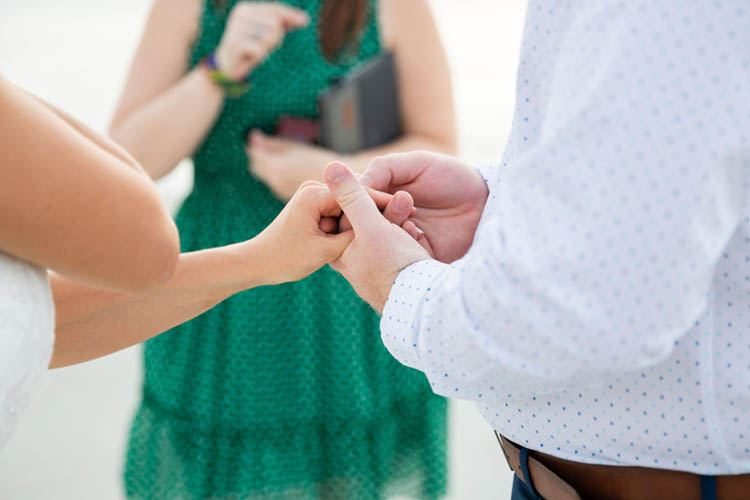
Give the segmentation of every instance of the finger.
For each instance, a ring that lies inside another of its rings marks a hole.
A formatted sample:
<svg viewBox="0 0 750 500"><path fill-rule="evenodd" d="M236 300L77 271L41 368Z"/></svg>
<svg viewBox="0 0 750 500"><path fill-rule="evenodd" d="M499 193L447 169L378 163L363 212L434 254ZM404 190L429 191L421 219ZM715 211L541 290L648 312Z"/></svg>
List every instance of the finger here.
<svg viewBox="0 0 750 500"><path fill-rule="evenodd" d="M242 18L240 23L237 24L236 28L238 33L245 35L249 35L254 34L257 38L260 34L271 30L275 27L280 26L280 23L277 17L268 13L263 13L261 14L257 13L250 13Z"/></svg>
<svg viewBox="0 0 750 500"><path fill-rule="evenodd" d="M389 204L394 197L394 195L375 190L371 188L366 188L367 192L373 199L378 209L382 211L386 210ZM344 213L339 222L339 231L344 231L352 229L351 223L346 215ZM407 218L416 216L418 210L413 205L413 199L410 194L406 193L410 198L411 208L408 213Z"/></svg>
<svg viewBox="0 0 750 500"><path fill-rule="evenodd" d="M269 152L282 150L287 144L286 142L277 139L271 136L267 136L261 131L257 129L253 129L249 135L249 141L251 148L255 148Z"/></svg>
<svg viewBox="0 0 750 500"><path fill-rule="evenodd" d="M320 225L320 220L325 217L336 217L340 216L342 212L341 208L335 198L325 186L315 181L305 181L300 187L295 195L308 214L314 218Z"/></svg>
<svg viewBox="0 0 750 500"><path fill-rule="evenodd" d="M414 204L412 196L408 193L403 191L398 191L384 209L383 216L392 223L401 226L411 215Z"/></svg>
<svg viewBox="0 0 750 500"><path fill-rule="evenodd" d="M429 254L431 256L435 259L435 254L432 248L431 244L429 240L425 235L425 233L411 220L407 220L402 226L402 228L419 243Z"/></svg>
<svg viewBox="0 0 750 500"><path fill-rule="evenodd" d="M254 148L258 148L262 147L264 135L260 130L256 129L252 129L248 135L248 144Z"/></svg>
<svg viewBox="0 0 750 500"><path fill-rule="evenodd" d="M420 237L424 235L421 233L415 223L410 220L406 220L401 226L410 236L416 240L419 240Z"/></svg>
<svg viewBox="0 0 750 500"><path fill-rule="evenodd" d="M354 231L346 231L346 232L335 234L328 234L324 235L322 244L323 248L323 254L327 262L333 261L339 258L354 239Z"/></svg>
<svg viewBox="0 0 750 500"><path fill-rule="evenodd" d="M323 232L329 234L333 234L338 232L339 227L338 220L334 217L321 217L319 224L319 229Z"/></svg>
<svg viewBox="0 0 750 500"><path fill-rule="evenodd" d="M276 19L271 22L262 26L260 34L258 37L257 28L255 28L255 33L259 43L262 45L267 54L269 54L275 50L283 41L286 33L283 26Z"/></svg>
<svg viewBox="0 0 750 500"><path fill-rule="evenodd" d="M394 195L392 194L376 190L369 187L365 188L375 203L379 210L384 211L388 204L392 199ZM416 207L412 206L410 214L411 217L415 216L418 213Z"/></svg>
<svg viewBox="0 0 750 500"><path fill-rule="evenodd" d="M375 203L379 210L383 211L393 198L393 194L380 191L367 187L365 187L366 190Z"/></svg>
<svg viewBox="0 0 750 500"><path fill-rule="evenodd" d="M345 214L343 215L342 215L339 221L338 228L339 232L347 231L353 228L347 216Z"/></svg>
<svg viewBox="0 0 750 500"><path fill-rule="evenodd" d="M359 179L362 184L375 190L384 192L388 190L392 183L392 172L389 166L390 164L389 155L374 158L370 163L368 167L359 177Z"/></svg>
<svg viewBox="0 0 750 500"><path fill-rule="evenodd" d="M248 168L250 172L258 175L262 174L268 169L267 167L270 162L267 154L262 149L254 147L248 146L246 152L249 160L248 163Z"/></svg>
<svg viewBox="0 0 750 500"><path fill-rule="evenodd" d="M375 202L379 210L384 211L395 195L387 193L383 193L379 191L372 190L371 188L366 188ZM410 206L409 217L414 217L417 215L418 211L414 203L412 194L405 191L400 191L407 194L408 194L410 198ZM374 195L373 193L379 193Z"/></svg>
<svg viewBox="0 0 750 500"><path fill-rule="evenodd" d="M268 55L283 40L285 32L282 27L277 23L273 23L253 22L243 27L240 33L244 44L248 46L255 44L264 55Z"/></svg>
<svg viewBox="0 0 750 500"><path fill-rule="evenodd" d="M307 187L313 187L317 195L318 199L315 200L321 216L328 218L335 218L337 221L342 215L342 210L335 198L326 185L314 180L308 180L303 182L300 188Z"/></svg>
<svg viewBox="0 0 750 500"><path fill-rule="evenodd" d="M277 16L278 16L285 30L291 30L301 28L307 26L310 22L310 17L304 10L281 4L276 3L268 5L269 10Z"/></svg>
<svg viewBox="0 0 750 500"><path fill-rule="evenodd" d="M410 183L429 167L440 157L438 154L424 151L416 151L404 153L396 153L374 158L360 178L362 183L375 189L391 192L399 186Z"/></svg>
<svg viewBox="0 0 750 500"><path fill-rule="evenodd" d="M336 161L327 165L324 171L324 178L335 199L347 216L356 232L368 230L368 226L380 223L383 219L381 214L374 202L363 186L345 164Z"/></svg>
<svg viewBox="0 0 750 500"><path fill-rule="evenodd" d="M258 172L261 168L262 163L259 157L258 153L254 148L252 149L248 147L246 151L249 160L248 163L248 170L254 174Z"/></svg>
<svg viewBox="0 0 750 500"><path fill-rule="evenodd" d="M307 181L302 182L298 188L298 190L300 190L309 187L317 187L321 188L326 191L328 191L326 186L322 183L314 180L305 180Z"/></svg>

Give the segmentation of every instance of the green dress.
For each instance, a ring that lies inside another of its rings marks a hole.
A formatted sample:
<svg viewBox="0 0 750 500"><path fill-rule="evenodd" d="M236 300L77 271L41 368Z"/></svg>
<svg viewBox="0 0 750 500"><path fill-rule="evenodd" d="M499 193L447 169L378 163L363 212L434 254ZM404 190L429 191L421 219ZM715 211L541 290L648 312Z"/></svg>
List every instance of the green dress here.
<svg viewBox="0 0 750 500"><path fill-rule="evenodd" d="M124 477L129 498L154 500L339 499L379 499L398 494L422 498L437 498L445 491L446 405L443 399L433 395L423 374L399 365L380 343L379 318L335 271L327 267L300 282L250 290L233 297L195 319L145 343L145 377L141 404L132 424ZM244 241L260 233L284 207L263 184L250 176L244 147L248 131L254 127L273 134L276 121L282 115L316 117L316 94L357 63L377 55L381 51L375 0L358 49L339 64L331 64L321 54L317 40L317 17L322 0L292 0L287 3L306 9L313 21L311 27L289 34L280 48L252 73L252 91L237 99L228 99L215 125L194 155L195 186L177 216L183 252ZM202 29L190 57L193 66L219 44L228 10L218 10L207 0L202 17Z"/></svg>

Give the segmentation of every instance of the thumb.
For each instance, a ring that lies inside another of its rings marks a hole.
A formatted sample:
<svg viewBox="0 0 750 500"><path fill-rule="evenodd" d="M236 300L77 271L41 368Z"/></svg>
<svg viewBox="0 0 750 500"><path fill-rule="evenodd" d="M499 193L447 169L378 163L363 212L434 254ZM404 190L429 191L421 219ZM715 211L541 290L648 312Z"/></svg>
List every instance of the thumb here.
<svg viewBox="0 0 750 500"><path fill-rule="evenodd" d="M336 161L329 164L324 171L324 177L328 186L336 201L346 215L355 231L358 233L374 223L384 220L380 212L364 187L345 164Z"/></svg>
<svg viewBox="0 0 750 500"><path fill-rule="evenodd" d="M354 239L354 232L350 230L339 234L330 234L325 236L322 245L323 255L326 261L329 262L336 260L341 256Z"/></svg>
<svg viewBox="0 0 750 500"><path fill-rule="evenodd" d="M284 145L281 141L278 141L275 137L266 135L261 131L257 129L253 129L249 135L249 139L250 147L256 149L264 149L269 151L273 151L282 149Z"/></svg>

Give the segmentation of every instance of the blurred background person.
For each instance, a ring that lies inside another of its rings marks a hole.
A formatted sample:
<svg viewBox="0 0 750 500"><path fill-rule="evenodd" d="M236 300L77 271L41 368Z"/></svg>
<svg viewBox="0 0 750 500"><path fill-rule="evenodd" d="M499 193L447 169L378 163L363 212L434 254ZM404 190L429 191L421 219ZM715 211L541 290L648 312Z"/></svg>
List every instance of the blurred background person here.
<svg viewBox="0 0 750 500"><path fill-rule="evenodd" d="M4 182L0 184L0 318L0 450L9 438L39 376L48 368L68 366L104 356L147 339L197 315L234 293L255 287L302 279L342 253L354 235L337 229L341 209L323 184L312 180L304 183L269 227L252 240L180 255L178 233L152 182L136 162L115 144L95 133L70 116L8 82L0 75L0 160ZM382 193L372 193L386 213L398 224L407 218L414 208L410 196L402 193L395 197ZM405 210L395 210L399 197Z"/></svg>
<svg viewBox="0 0 750 500"><path fill-rule="evenodd" d="M378 317L333 270L326 268L302 282L252 290L229 299L207 313L146 344L143 398L132 425L124 475L127 496L140 499L193 498L383 498L396 493L435 499L446 491L446 401L432 394L424 376L393 361L378 339ZM427 1L307 0L286 3L165 0L155 0L111 126L111 136L139 160L155 180L172 170L184 157L193 156L196 184L176 217L184 252L245 240L261 232L283 208L285 202L305 179L320 179L327 160L343 156L320 147L271 136L281 116L316 117L318 94L357 65L390 49L396 57L404 135L386 146L345 156L355 167L363 170L375 155L402 150L425 149L452 152L455 148L454 115L448 66ZM211 71L221 71L225 86L211 78Z"/></svg>

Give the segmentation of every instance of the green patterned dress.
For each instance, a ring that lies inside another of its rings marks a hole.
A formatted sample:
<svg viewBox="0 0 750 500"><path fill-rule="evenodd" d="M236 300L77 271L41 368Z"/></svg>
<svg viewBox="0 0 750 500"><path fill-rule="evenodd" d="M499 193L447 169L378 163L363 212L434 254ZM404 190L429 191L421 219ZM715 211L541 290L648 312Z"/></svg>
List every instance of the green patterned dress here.
<svg viewBox="0 0 750 500"><path fill-rule="evenodd" d="M379 499L398 494L432 499L445 493L446 401L433 395L423 374L397 364L380 342L377 315L357 297L346 281L327 267L298 283L253 289L229 299L203 315L148 342L145 347L145 377L141 404L132 426L125 470L125 486L129 498L154 500L337 499ZM238 99L228 99L214 126L194 156L195 186L177 216L183 252L243 241L260 233L284 207L263 184L250 176L244 147L248 130L255 127L272 134L279 115L316 116L316 94L357 63L377 55L381 49L374 2L358 51L340 64L328 63L319 50L316 27L321 0L292 0L287 3L306 9L313 21L311 27L289 34L282 46L251 74L252 90ZM211 0L206 1L200 33L190 58L193 66L218 45L226 19L226 10L216 10Z"/></svg>

